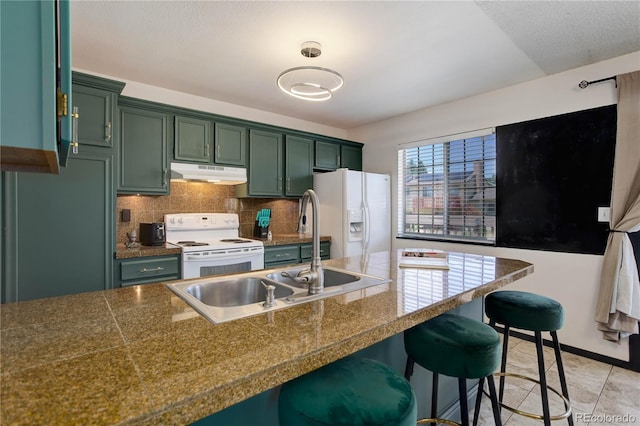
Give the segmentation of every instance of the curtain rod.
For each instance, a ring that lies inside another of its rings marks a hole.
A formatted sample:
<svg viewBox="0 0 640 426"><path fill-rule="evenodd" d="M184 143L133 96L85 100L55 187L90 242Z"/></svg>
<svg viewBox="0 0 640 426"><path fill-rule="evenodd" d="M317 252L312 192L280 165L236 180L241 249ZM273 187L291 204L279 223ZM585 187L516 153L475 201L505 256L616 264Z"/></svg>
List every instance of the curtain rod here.
<svg viewBox="0 0 640 426"><path fill-rule="evenodd" d="M591 81L582 80L578 85L581 89L585 89L587 87L592 84L598 83L610 80L614 80L616 83L616 88L617 86L617 81L615 76L610 76L612 77L609 77L597 80Z"/></svg>

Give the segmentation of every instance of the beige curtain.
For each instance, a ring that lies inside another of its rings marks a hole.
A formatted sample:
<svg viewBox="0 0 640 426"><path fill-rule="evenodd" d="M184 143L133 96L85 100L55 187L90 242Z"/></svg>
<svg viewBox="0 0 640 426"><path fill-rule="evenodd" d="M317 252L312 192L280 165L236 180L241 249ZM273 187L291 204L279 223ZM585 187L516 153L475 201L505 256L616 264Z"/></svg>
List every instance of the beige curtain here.
<svg viewBox="0 0 640 426"><path fill-rule="evenodd" d="M601 273L599 297L597 302L595 319L598 323L598 329L602 331L604 339L617 341L632 334L637 334L640 317L640 283L632 246L627 233L640 230L640 71L616 76L618 93L617 116L617 130L610 217L610 233L605 251Z"/></svg>

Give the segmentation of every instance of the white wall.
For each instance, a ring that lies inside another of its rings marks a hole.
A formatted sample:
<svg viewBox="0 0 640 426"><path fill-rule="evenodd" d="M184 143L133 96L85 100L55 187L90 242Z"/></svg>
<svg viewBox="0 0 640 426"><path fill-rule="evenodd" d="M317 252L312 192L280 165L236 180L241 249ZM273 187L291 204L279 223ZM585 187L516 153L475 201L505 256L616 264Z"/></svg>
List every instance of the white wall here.
<svg viewBox="0 0 640 426"><path fill-rule="evenodd" d="M294 118L265 111L180 92L108 75L80 69L74 67L75 71L123 82L126 84L123 90L122 95L196 110L241 119L293 129L329 136L346 139L346 130Z"/></svg>
<svg viewBox="0 0 640 426"><path fill-rule="evenodd" d="M396 148L397 144L545 117L617 103L615 85L610 81L579 89L577 85L582 80L595 80L640 69L640 51L631 54L532 81L407 114L348 131L347 139L364 142L363 166L366 171L392 174L392 203L397 206L397 162ZM430 247L447 250L463 251L525 260L534 264L535 273L509 287L534 292L557 299L565 307L565 324L559 335L562 343L618 359L628 361L628 340L618 344L603 340L596 327L594 317L602 256L500 248L464 244L440 243L400 239L394 241L394 248L407 247ZM397 213L394 207L392 231L395 235L397 227ZM584 212L595 216L596 212Z"/></svg>

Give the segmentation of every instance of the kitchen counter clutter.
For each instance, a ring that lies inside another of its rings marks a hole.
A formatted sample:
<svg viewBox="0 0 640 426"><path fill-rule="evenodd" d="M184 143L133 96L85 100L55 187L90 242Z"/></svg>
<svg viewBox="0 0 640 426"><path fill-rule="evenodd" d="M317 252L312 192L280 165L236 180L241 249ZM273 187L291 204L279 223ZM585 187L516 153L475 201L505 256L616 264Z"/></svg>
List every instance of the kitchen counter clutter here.
<svg viewBox="0 0 640 426"><path fill-rule="evenodd" d="M153 284L10 304L1 306L0 384L0 416L2 423L95 424L185 424L202 418L401 332L417 324L511 283L532 273L533 265L523 261L459 253L448 253L449 270L398 268L399 253L395 251L324 261L325 265L392 279L389 283L224 323L213 324L198 314L162 284Z"/></svg>

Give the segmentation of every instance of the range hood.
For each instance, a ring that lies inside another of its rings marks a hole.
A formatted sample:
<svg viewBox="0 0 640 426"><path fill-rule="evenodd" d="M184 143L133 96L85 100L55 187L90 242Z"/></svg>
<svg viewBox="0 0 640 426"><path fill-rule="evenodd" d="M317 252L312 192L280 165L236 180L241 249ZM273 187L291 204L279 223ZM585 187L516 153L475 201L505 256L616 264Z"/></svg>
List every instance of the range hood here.
<svg viewBox="0 0 640 426"><path fill-rule="evenodd" d="M226 185L237 185L247 182L247 176L245 168L222 166L179 163L171 163L171 180L193 181L204 181Z"/></svg>

